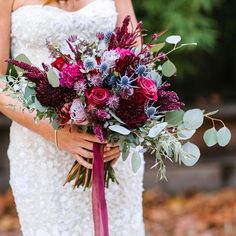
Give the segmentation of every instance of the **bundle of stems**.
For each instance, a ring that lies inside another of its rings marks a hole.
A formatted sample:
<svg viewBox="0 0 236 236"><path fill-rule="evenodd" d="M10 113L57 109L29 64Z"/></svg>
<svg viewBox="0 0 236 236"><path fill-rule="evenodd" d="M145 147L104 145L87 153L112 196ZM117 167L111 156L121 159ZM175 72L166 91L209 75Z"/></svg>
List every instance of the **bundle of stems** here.
<svg viewBox="0 0 236 236"><path fill-rule="evenodd" d="M70 182L74 180L73 189L77 188L81 186L84 187L84 191L86 188L90 188L92 184L92 169L89 169L83 166L76 161L75 161L67 176L67 177L63 185L63 186ZM112 168L111 163L112 162L106 162L108 163L104 163L104 179L105 187L108 188L110 180L115 183L119 184L119 183L115 175L114 169ZM88 162L91 163L92 159L87 159Z"/></svg>

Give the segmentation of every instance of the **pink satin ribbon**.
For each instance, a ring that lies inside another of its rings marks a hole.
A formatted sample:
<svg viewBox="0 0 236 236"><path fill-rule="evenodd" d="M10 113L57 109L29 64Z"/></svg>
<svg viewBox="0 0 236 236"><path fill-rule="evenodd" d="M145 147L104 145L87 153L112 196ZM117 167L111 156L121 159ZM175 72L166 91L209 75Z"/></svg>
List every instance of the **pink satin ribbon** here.
<svg viewBox="0 0 236 236"><path fill-rule="evenodd" d="M103 150L104 146L101 144L95 143L93 146L94 157L93 166L92 188L92 207L93 211L94 231L94 235L97 236L109 236L108 223L108 218L107 207L105 197L104 175L104 171Z"/></svg>

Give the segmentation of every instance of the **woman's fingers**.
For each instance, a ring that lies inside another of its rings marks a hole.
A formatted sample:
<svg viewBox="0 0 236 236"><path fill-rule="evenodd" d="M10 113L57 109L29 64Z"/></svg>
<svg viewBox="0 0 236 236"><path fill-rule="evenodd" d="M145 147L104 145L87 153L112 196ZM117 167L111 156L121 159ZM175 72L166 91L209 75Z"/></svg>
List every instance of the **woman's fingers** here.
<svg viewBox="0 0 236 236"><path fill-rule="evenodd" d="M85 140L82 140L80 143L80 145L81 147L91 151L93 151L93 143Z"/></svg>
<svg viewBox="0 0 236 236"><path fill-rule="evenodd" d="M81 138L83 138L85 140L96 143L102 143L96 136L91 134L85 133L81 133Z"/></svg>
<svg viewBox="0 0 236 236"><path fill-rule="evenodd" d="M105 146L108 148L112 148L120 146L119 145L118 141L117 143L111 144L113 143L109 143Z"/></svg>
<svg viewBox="0 0 236 236"><path fill-rule="evenodd" d="M74 154L74 156L78 162L80 164L85 167L89 169L92 169L92 164L84 160L83 157L82 157L78 154Z"/></svg>
<svg viewBox="0 0 236 236"><path fill-rule="evenodd" d="M105 159L104 161L107 162L117 159L120 157L120 153L117 153Z"/></svg>
<svg viewBox="0 0 236 236"><path fill-rule="evenodd" d="M76 153L85 158L87 158L91 159L95 156L93 156L93 152L87 150L80 147L78 147L76 151Z"/></svg>
<svg viewBox="0 0 236 236"><path fill-rule="evenodd" d="M112 156L121 152L119 147L115 147L111 149L111 150L104 153L104 158L105 160L111 156Z"/></svg>
<svg viewBox="0 0 236 236"><path fill-rule="evenodd" d="M111 162L111 166L113 167L117 162L119 158L120 157L113 159Z"/></svg>

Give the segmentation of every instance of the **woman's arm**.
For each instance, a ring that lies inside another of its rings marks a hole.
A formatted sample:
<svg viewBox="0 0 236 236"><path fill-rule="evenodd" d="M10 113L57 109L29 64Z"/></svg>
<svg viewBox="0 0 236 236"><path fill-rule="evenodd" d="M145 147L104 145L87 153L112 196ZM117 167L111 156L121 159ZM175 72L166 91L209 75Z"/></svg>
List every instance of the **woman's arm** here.
<svg viewBox="0 0 236 236"><path fill-rule="evenodd" d="M132 26L130 26L130 30L131 30L137 26L137 19L134 10L132 2L132 0L115 0L117 10L118 14L117 26L120 26L122 23L125 17L129 15L130 17L131 15L131 20ZM138 46L141 46L141 37L138 42Z"/></svg>
<svg viewBox="0 0 236 236"><path fill-rule="evenodd" d="M61 149L65 150L74 155L78 162L87 167L91 169L92 165L84 161L81 157L89 158L93 157L92 151L93 147L93 142L100 142L94 135L78 133L79 132L69 132L69 127L64 127L66 128L60 130L58 134L58 142ZM24 113L17 109L14 112L12 108L7 107L8 104L12 104L17 106L20 103L0 92L0 111L12 120L29 129L37 133L46 139L54 142L54 131L53 129L47 120L41 121L36 125L33 118L33 114L26 111ZM0 75L6 73L7 67L7 63L4 61L9 58L10 46L10 39L11 17L12 8L13 0L0 0ZM4 87L4 83L0 81L0 90Z"/></svg>

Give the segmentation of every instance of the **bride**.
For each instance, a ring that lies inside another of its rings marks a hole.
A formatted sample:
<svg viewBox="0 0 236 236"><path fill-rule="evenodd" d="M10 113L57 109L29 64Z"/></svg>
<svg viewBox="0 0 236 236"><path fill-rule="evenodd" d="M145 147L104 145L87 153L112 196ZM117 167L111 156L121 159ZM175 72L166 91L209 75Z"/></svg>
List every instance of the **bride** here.
<svg viewBox="0 0 236 236"><path fill-rule="evenodd" d="M32 114L26 112L22 113L19 109L13 110L6 105L11 104L19 105L16 101L5 95L0 93L0 111L13 121L10 132L10 142L8 153L10 164L10 182L14 195L22 231L24 236L93 236L93 226L90 190L85 191L79 188L73 191L71 185L61 186L75 158L82 165L92 169L92 165L85 161L86 158L92 158L92 147L94 142L99 142L95 136L85 133L69 132L68 126L58 132L58 150L54 142L54 131L46 120L35 125ZM34 64L39 66L42 61L50 63L51 59L45 45L46 40L62 44L69 35L76 33L79 37L94 40L97 32L112 31L116 25L120 25L125 15L131 15L133 26L137 24L132 5L131 0L69 0L65 1L15 0L0 0L0 74L6 73L7 67L5 61L10 55L14 57L22 53L26 54ZM105 189L108 209L110 236L143 236L144 232L142 207L143 175L144 163L138 173L133 174L130 164L130 158L125 162L121 161L119 148L115 145L108 144L105 148L104 160L112 160L120 185L111 184L109 189Z"/></svg>

